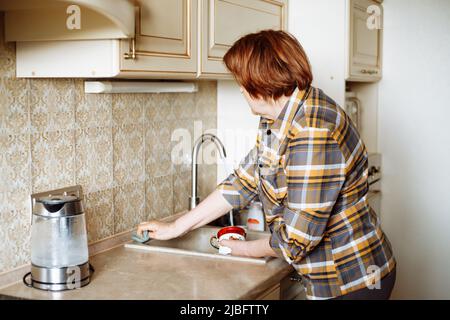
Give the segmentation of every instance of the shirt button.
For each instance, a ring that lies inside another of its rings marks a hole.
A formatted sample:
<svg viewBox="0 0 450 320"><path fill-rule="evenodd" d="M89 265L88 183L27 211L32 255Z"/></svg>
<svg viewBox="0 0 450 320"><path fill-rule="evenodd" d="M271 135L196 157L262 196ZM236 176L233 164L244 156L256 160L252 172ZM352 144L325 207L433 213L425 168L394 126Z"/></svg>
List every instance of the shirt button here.
<svg viewBox="0 0 450 320"><path fill-rule="evenodd" d="M271 130L269 129L266 131L267 135L271 135Z"/></svg>

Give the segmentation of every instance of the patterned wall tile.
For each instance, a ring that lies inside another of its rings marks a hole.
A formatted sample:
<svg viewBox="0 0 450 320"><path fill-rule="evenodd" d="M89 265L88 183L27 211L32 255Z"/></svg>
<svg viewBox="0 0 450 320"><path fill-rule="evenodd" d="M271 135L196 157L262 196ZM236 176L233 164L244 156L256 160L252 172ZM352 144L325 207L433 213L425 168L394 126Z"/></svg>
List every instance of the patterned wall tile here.
<svg viewBox="0 0 450 320"><path fill-rule="evenodd" d="M30 141L29 135L24 134L22 135L0 135L0 215L14 210L25 211L29 210L30 206L31 182Z"/></svg>
<svg viewBox="0 0 450 320"><path fill-rule="evenodd" d="M198 174L198 193L201 200L203 200L214 190L216 186L217 166L215 165L209 165L203 164L205 165L199 165Z"/></svg>
<svg viewBox="0 0 450 320"><path fill-rule="evenodd" d="M30 218L29 211L11 210L13 211L5 211L0 213L0 250L1 254L0 265L0 272L18 267L25 264L30 261Z"/></svg>
<svg viewBox="0 0 450 320"><path fill-rule="evenodd" d="M146 220L145 207L145 183L143 182L136 183L120 186L114 188L114 232L115 234L133 229L140 223Z"/></svg>
<svg viewBox="0 0 450 320"><path fill-rule="evenodd" d="M161 218L169 216L174 213L173 206L173 186L172 175L168 175L151 179L147 181L146 186L146 215L148 220Z"/></svg>
<svg viewBox="0 0 450 320"><path fill-rule="evenodd" d="M183 173L191 171L192 155L194 144L194 119L182 119L180 120L176 120L171 123L171 157L175 173ZM201 132L196 135L200 136Z"/></svg>
<svg viewBox="0 0 450 320"><path fill-rule="evenodd" d="M88 241L93 242L114 235L114 220L113 197L113 188L101 191L85 194L84 200L85 206L85 211L88 234Z"/></svg>
<svg viewBox="0 0 450 320"><path fill-rule="evenodd" d="M84 80L75 80L76 96L75 115L77 128L98 127L112 127L112 94L84 94Z"/></svg>
<svg viewBox="0 0 450 320"><path fill-rule="evenodd" d="M15 79L15 43L4 43L4 14L0 12L0 250L1 254L0 263L0 273L27 263L30 259L29 254L30 215L31 173L30 141L29 130L29 106L28 102L29 88L29 80Z"/></svg>
<svg viewBox="0 0 450 320"><path fill-rule="evenodd" d="M197 118L201 116L197 107L195 103L195 95L188 93L177 93L172 105L173 107L173 112L176 116L175 119L192 119Z"/></svg>
<svg viewBox="0 0 450 320"><path fill-rule="evenodd" d="M143 124L144 118L144 100L146 95L140 94L112 94L112 107L113 123L115 126L132 125L138 125Z"/></svg>
<svg viewBox="0 0 450 320"><path fill-rule="evenodd" d="M152 122L145 125L145 154L146 178L164 176L172 174L173 170L173 166L171 156L171 131L168 122Z"/></svg>
<svg viewBox="0 0 450 320"><path fill-rule="evenodd" d="M199 169L199 181L201 181L199 194L201 194L202 199L208 195L215 187L216 178L217 172L217 162L220 157L220 153L215 144L209 143L205 144L202 150L202 164ZM206 133L217 135L217 121L215 117L208 117L203 119L202 123L205 134Z"/></svg>
<svg viewBox="0 0 450 320"><path fill-rule="evenodd" d="M33 79L30 86L31 90L30 95L31 121L32 129L34 133L38 132L62 130L70 130L75 128L75 85L73 80L69 79Z"/></svg>
<svg viewBox="0 0 450 320"><path fill-rule="evenodd" d="M217 135L217 118L213 116L214 117L206 117L202 119L202 122L204 130L214 134Z"/></svg>
<svg viewBox="0 0 450 320"><path fill-rule="evenodd" d="M156 94L146 95L144 100L145 110L145 117L147 122L158 122L172 120L178 116L174 112L174 94L160 93L162 94Z"/></svg>
<svg viewBox="0 0 450 320"><path fill-rule="evenodd" d="M173 175L173 192L174 214L184 210L188 210L189 204L189 197L191 193L191 181L190 172L184 173L178 173Z"/></svg>
<svg viewBox="0 0 450 320"><path fill-rule="evenodd" d="M28 133L30 128L28 96L29 94L29 80L8 78L0 78L0 134L15 134Z"/></svg>
<svg viewBox="0 0 450 320"><path fill-rule="evenodd" d="M127 126L113 128L113 153L114 175L114 180L115 186L120 186L132 183L145 181L144 146L144 130L143 125L125 125Z"/></svg>
<svg viewBox="0 0 450 320"><path fill-rule="evenodd" d="M69 130L67 131L53 131L33 134L31 138L32 158L32 179L33 193L60 188L75 184L75 163L74 159L75 149L75 130Z"/></svg>
<svg viewBox="0 0 450 320"><path fill-rule="evenodd" d="M198 114L200 118L209 117L213 117L217 115L217 82L213 81L199 81L199 91L195 95L195 104L198 109Z"/></svg>
<svg viewBox="0 0 450 320"><path fill-rule="evenodd" d="M89 193L97 191L109 189L113 187L113 154L112 131L112 127L90 127L82 129L75 130L75 159L76 183L82 185L84 192Z"/></svg>

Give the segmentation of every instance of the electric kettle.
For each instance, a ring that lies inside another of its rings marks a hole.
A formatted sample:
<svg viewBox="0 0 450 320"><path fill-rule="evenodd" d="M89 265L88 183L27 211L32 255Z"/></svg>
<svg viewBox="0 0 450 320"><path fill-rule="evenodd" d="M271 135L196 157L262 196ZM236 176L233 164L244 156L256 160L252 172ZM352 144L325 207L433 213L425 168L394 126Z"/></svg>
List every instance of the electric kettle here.
<svg viewBox="0 0 450 320"><path fill-rule="evenodd" d="M90 274L93 270L89 263L87 237L85 218L81 188L80 186L66 188L32 195L31 259L31 271L24 276L23 281L27 286L50 291L57 291L77 289L90 283ZM28 276L32 276L29 283L27 280Z"/></svg>

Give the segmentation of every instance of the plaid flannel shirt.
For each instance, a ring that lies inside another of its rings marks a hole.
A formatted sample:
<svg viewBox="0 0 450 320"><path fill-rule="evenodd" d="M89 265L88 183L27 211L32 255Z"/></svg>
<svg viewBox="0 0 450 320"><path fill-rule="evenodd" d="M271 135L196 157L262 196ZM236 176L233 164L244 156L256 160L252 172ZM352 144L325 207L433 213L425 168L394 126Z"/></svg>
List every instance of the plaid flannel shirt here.
<svg viewBox="0 0 450 320"><path fill-rule="evenodd" d="M242 209L257 196L262 203L268 226L271 232L270 245L277 254L291 264L302 277L309 299L327 299L343 295L371 285L394 269L396 264L390 244L380 226L377 216L369 206L367 198L368 186L368 158L366 149L357 131L349 118L339 106L319 89L311 87L307 90L296 89L276 121L261 118L256 144L234 172L217 187L234 209Z"/></svg>

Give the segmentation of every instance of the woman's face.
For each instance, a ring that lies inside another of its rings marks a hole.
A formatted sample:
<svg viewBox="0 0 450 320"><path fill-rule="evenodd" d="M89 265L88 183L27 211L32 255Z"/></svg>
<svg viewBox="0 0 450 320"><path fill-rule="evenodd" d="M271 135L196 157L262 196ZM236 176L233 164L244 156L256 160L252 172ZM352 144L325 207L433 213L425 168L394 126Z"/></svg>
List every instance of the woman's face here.
<svg viewBox="0 0 450 320"><path fill-rule="evenodd" d="M271 114L270 110L271 108L265 100L259 99L255 99L251 97L244 87L240 86L240 91L244 96L246 100L250 107L251 111L254 115L263 116L267 116L269 112Z"/></svg>
<svg viewBox="0 0 450 320"><path fill-rule="evenodd" d="M269 102L265 100L252 98L248 93L242 85L240 88L241 93L243 94L249 105L253 114L269 119L275 120L278 116L282 110L284 106L289 99L289 97L284 96L276 101Z"/></svg>

